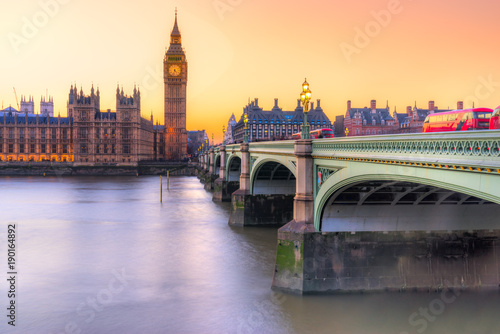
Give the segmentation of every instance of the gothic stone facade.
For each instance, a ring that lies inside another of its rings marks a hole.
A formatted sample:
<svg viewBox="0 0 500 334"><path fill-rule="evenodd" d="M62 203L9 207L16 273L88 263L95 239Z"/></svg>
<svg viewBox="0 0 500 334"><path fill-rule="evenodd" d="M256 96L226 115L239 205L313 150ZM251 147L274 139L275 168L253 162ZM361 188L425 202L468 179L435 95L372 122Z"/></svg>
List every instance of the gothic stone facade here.
<svg viewBox="0 0 500 334"><path fill-rule="evenodd" d="M84 95L81 89L79 94L76 87L71 86L68 101L68 117L52 117L48 115L32 114L28 113L20 114L16 112L6 110L0 114L0 161L32 161L71 162L75 165L137 165L139 160L154 160L154 132L152 120L146 120L140 116L140 92L135 89L133 96L128 96L117 88L116 97L116 111L101 112L100 107L100 93L92 87L90 96Z"/></svg>

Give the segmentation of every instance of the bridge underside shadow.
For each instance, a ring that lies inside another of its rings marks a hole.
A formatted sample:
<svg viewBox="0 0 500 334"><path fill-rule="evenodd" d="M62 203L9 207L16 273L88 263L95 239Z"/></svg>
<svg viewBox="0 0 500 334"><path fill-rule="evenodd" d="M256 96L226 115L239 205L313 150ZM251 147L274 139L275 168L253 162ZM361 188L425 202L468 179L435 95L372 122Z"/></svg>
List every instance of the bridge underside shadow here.
<svg viewBox="0 0 500 334"><path fill-rule="evenodd" d="M219 169L221 164L220 158L220 154L219 156L214 157L214 163L213 167L214 169L211 174L210 172L205 179L204 186L205 190L211 191L214 190L215 182L218 177L219 173Z"/></svg>
<svg viewBox="0 0 500 334"><path fill-rule="evenodd" d="M344 187L331 196L324 208L322 216L320 230L324 232L401 231L451 231L462 230L466 231L479 230L492 230L498 228L498 217L500 217L500 205L472 196L433 186L407 182L383 180L385 181L377 181L361 182Z"/></svg>
<svg viewBox="0 0 500 334"><path fill-rule="evenodd" d="M227 173L226 180L219 178L214 181L214 188L213 201L231 202L231 194L238 190L240 185L241 163L241 159L238 157L233 157L229 162L227 169Z"/></svg>
<svg viewBox="0 0 500 334"><path fill-rule="evenodd" d="M327 201L323 209L320 224L320 232L302 234L301 239L294 234L280 230L275 273L273 287L299 293L391 290L396 291L412 290L439 291L446 289L500 289L500 205L476 197L439 187L398 180L375 180L352 183L334 192Z"/></svg>
<svg viewBox="0 0 500 334"><path fill-rule="evenodd" d="M295 196L296 186L296 179L293 173L285 166L278 162L272 161L268 161L257 167L251 186L252 192L247 194L239 194L238 191L233 195L232 201L233 207L229 222L230 225L251 226L251 225L268 226L281 226L293 219L293 200Z"/></svg>

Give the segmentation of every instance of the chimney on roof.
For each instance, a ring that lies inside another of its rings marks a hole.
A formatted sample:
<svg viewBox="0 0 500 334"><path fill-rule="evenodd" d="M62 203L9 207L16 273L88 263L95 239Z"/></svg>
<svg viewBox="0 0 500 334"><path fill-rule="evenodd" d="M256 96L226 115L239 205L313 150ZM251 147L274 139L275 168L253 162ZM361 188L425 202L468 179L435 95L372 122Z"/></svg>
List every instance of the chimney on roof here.
<svg viewBox="0 0 500 334"><path fill-rule="evenodd" d="M255 98L255 106L258 107L258 98Z"/></svg>
<svg viewBox="0 0 500 334"><path fill-rule="evenodd" d="M311 104L310 111L313 111L314 109L314 102L309 103Z"/></svg>
<svg viewBox="0 0 500 334"><path fill-rule="evenodd" d="M457 110L462 110L463 108L463 101L458 101L457 104Z"/></svg>
<svg viewBox="0 0 500 334"><path fill-rule="evenodd" d="M297 108L300 108L300 103L301 103L300 99L297 99Z"/></svg>
<svg viewBox="0 0 500 334"><path fill-rule="evenodd" d="M428 105L428 109L431 111L434 111L435 109L435 105L434 101L429 101Z"/></svg>
<svg viewBox="0 0 500 334"><path fill-rule="evenodd" d="M350 110L351 108L351 100L348 100L347 103L347 110Z"/></svg>
<svg viewBox="0 0 500 334"><path fill-rule="evenodd" d="M278 108L278 100L276 97L274 100L274 107Z"/></svg>
<svg viewBox="0 0 500 334"><path fill-rule="evenodd" d="M407 111L407 115L411 115L412 113L412 107L411 106L407 106L406 113Z"/></svg>
<svg viewBox="0 0 500 334"><path fill-rule="evenodd" d="M376 108L376 100L371 100L370 106L371 110L375 110Z"/></svg>
<svg viewBox="0 0 500 334"><path fill-rule="evenodd" d="M317 99L317 108L321 108L320 103L320 99Z"/></svg>

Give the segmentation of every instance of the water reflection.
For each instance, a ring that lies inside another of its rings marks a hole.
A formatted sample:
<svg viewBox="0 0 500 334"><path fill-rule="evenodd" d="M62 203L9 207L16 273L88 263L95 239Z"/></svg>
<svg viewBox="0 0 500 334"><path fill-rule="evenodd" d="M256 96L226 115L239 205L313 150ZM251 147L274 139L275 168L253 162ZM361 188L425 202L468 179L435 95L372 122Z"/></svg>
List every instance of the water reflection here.
<svg viewBox="0 0 500 334"><path fill-rule="evenodd" d="M240 228L227 226L230 205L215 203L196 178L171 178L168 192L164 181L163 203L159 202L159 177L128 177L120 178L92 177L76 178L5 178L0 180L0 203L3 222L16 222L19 227L19 311L18 326L13 330L4 320L0 324L0 333L63 333L72 326L84 333L402 333L500 333L500 298L498 294L463 293L430 320L424 330L420 309L432 308L439 293L399 293L355 294L328 296L305 296L283 295L270 290L276 250L276 230L268 228ZM119 292L109 287L118 287L117 273L125 272L126 284ZM5 284L0 284L0 304L7 301ZM6 235L3 227L0 236Z"/></svg>

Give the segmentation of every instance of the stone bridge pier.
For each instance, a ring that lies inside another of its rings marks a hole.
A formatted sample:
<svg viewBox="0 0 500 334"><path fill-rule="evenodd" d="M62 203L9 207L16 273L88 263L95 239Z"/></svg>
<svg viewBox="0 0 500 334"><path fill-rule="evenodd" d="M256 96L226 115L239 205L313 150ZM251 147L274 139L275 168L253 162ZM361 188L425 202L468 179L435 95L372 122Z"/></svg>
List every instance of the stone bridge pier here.
<svg viewBox="0 0 500 334"><path fill-rule="evenodd" d="M211 191L214 190L214 183L217 178L218 170L217 162L215 158L215 151L214 147L211 147L208 153L207 158L207 171L204 178L204 186L205 190ZM220 160L218 160L219 162L220 164Z"/></svg>
<svg viewBox="0 0 500 334"><path fill-rule="evenodd" d="M199 155L199 168L198 177L201 183L204 184L206 180L206 176L208 172L208 156L206 152L205 152Z"/></svg>
<svg viewBox="0 0 500 334"><path fill-rule="evenodd" d="M226 165L227 161L226 145L222 145L219 151L220 159L220 163L219 176L214 182L214 186L213 201L224 202L230 202L232 193L239 189L240 186L239 179L241 161L239 164L237 161L231 161L231 164L228 166Z"/></svg>
<svg viewBox="0 0 500 334"><path fill-rule="evenodd" d="M294 150L296 155L297 167L296 193L293 203L293 219L278 230L278 240L277 257L272 287L284 290L301 293L309 288L305 284L309 277L316 277L310 268L304 266L314 259L311 251L316 247L315 240L316 231L314 223L313 170L312 145L312 140L308 139L296 140Z"/></svg>
<svg viewBox="0 0 500 334"><path fill-rule="evenodd" d="M250 160L249 143L244 143L240 145L241 159L241 170L239 182L239 189L232 193L231 197L232 207L232 211L229 220L229 225L238 226L281 226L288 222L292 218L293 212L293 194L295 191L294 186L289 194L276 189L287 189L287 187L279 187L271 188L267 186L273 182L280 185L290 179L291 172L279 164L274 162L270 162L254 169L253 178L253 183L251 177L252 173ZM284 180L273 181L272 175L282 175Z"/></svg>

